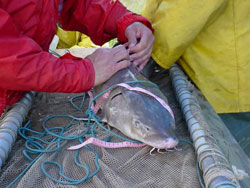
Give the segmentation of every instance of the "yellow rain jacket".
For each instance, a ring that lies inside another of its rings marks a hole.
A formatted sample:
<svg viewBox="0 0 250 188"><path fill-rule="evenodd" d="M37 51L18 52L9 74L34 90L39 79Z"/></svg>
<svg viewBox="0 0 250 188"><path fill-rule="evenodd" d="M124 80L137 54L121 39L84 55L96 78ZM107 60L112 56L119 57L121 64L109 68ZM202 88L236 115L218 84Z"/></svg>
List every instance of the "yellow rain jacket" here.
<svg viewBox="0 0 250 188"><path fill-rule="evenodd" d="M245 112L250 111L250 0L147 0L146 6L143 15L147 17L153 24L156 39L152 56L161 67L168 68L179 59L180 64L188 75L202 92L215 109L217 113L224 113Z"/></svg>

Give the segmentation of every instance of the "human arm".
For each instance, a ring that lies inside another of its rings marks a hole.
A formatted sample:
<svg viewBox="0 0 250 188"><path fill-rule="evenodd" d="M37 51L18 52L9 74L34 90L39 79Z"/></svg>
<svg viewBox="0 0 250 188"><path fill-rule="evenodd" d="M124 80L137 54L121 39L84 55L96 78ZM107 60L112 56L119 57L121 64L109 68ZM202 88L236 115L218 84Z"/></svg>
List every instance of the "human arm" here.
<svg viewBox="0 0 250 188"><path fill-rule="evenodd" d="M89 90L93 87L95 78L94 75L94 68L91 62L87 58L85 60L68 55L61 58L58 58L45 51L32 39L21 33L16 26L11 17L4 9L0 9L0 81L0 88L9 90L30 91L30 90L52 92L81 92Z"/></svg>
<svg viewBox="0 0 250 188"><path fill-rule="evenodd" d="M137 15L128 10L118 1L102 0L65 0L63 6L60 21L64 30L74 30L79 31L89 36L95 44L101 45L110 40L116 37L118 37L119 42L123 43L128 41L125 35L125 29L131 24L138 21L151 28L150 22L145 18L139 15Z"/></svg>
<svg viewBox="0 0 250 188"><path fill-rule="evenodd" d="M152 33L153 29L149 21L143 17L139 15L133 13L129 11L118 1L102 0L104 1L96 0L65 0L62 12L61 21L62 27L67 30L76 30L86 34L91 37L91 40L96 44L101 45L106 42L113 38L118 37L119 42L124 43L128 42L129 51L133 54L131 57L136 65L143 67L149 58L151 53L154 37Z"/></svg>

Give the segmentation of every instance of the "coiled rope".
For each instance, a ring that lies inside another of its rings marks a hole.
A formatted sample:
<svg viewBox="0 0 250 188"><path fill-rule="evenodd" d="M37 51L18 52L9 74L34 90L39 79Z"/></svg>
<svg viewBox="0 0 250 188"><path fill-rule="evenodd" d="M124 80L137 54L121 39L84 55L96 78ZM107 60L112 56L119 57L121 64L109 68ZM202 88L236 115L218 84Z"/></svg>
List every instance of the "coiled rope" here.
<svg viewBox="0 0 250 188"><path fill-rule="evenodd" d="M101 118L95 114L91 108L91 106L94 101L105 93L119 86L118 85L114 85L95 96L89 103L88 109L86 111L87 118L81 118L75 117L71 115L53 115L47 118L43 121L42 126L44 130L43 132L35 131L30 128L32 123L33 122L29 121L22 127L17 130L19 134L25 141L25 149L23 151L24 156L30 161L29 165L6 187L9 188L13 186L29 169L44 153L51 153L59 151L61 149L61 145L64 141L73 140L77 140L80 144L84 142L84 137L91 134L92 137L96 138L97 131L96 130L96 126L97 126L109 133L111 135L121 139L121 140L130 142L135 143L141 143L141 142L129 139L122 136L110 130L104 126L101 122ZM86 165L80 164L79 159L78 161L80 149L77 149L74 155L74 161L77 166L83 169L85 176L80 179L73 179L63 174L63 168L61 164L55 161L45 161L41 163L41 169L44 174L50 179L57 183L68 185L76 185L88 180L97 174L100 170L100 166L98 162L99 157L97 153L89 146L84 146L88 151L92 152L95 156L95 162L96 170L90 174L90 169ZM74 123L81 124L83 123L87 126L85 131L81 134L77 136L64 136L64 134ZM68 124L63 127L53 127L49 128L46 126L49 121L56 118L70 118L71 120ZM84 104L85 96L85 92L84 94L76 96L70 99L71 104L76 110L81 111ZM59 175L65 179L65 181L59 180L49 174L46 169L46 165L52 165L59 170ZM133 84L140 83L149 84L153 86L158 88L157 85L149 81L130 81L124 83L129 84ZM200 174L198 164L197 169L200 183L202 187L205 187ZM186 140L180 139L180 142L186 143L193 146L192 142ZM74 100L81 98L80 106L77 106L74 102ZM111 136L109 136L103 140L107 142L111 141ZM45 141L48 136L52 137L51 141ZM28 133L32 133L38 136L29 136ZM34 159L29 155L37 155ZM55 145L55 147L50 147Z"/></svg>
<svg viewBox="0 0 250 188"><path fill-rule="evenodd" d="M91 108L92 103L98 98L108 91L109 91L119 86L114 85L95 96L89 103L88 109L86 111L87 118L78 118L71 115L53 115L45 119L42 124L43 132L35 131L30 128L32 123L33 122L29 121L22 127L17 130L19 134L25 141L25 148L23 151L24 156L31 162L6 188L12 187L28 170L44 153L51 153L59 151L63 142L69 140L78 140L79 143L84 143L84 136L91 134L92 137L96 138L96 126L97 126L109 133L111 135L121 139L121 140L136 143L141 143L141 142L129 139L122 136L110 130L104 126L101 122L101 118L94 113ZM88 180L97 174L100 170L100 166L98 163L99 155L88 146L83 146L95 155L95 161L96 169L91 175L89 168L85 165L80 164L78 160L79 152L79 148L76 152L74 156L74 161L77 166L81 168L85 171L85 175L82 179L76 180L73 179L64 175L62 171L62 166L58 162L52 161L46 161L41 163L41 167L42 171L47 177L56 182L67 185L76 185ZM81 134L77 136L63 136L64 134L74 123L80 124L84 123L87 126L85 131ZM49 121L56 118L70 118L71 120L68 124L63 127L53 127L49 128L46 126ZM85 98L85 94L73 97L70 101L73 107L77 110L81 111L84 103ZM50 175L47 171L45 167L47 165L52 165L59 169L59 175L67 181L62 181L55 178ZM149 81L145 81L134 81L124 82L127 84L131 84L142 83L151 85L158 88L157 85ZM83 98L79 107L73 102L78 98ZM46 136L51 136L54 138L50 141L46 141ZM108 142L112 139L109 135L104 141ZM55 148L49 149L51 145L55 145ZM29 136L28 133L34 134L37 136ZM29 155L37 155L34 159Z"/></svg>

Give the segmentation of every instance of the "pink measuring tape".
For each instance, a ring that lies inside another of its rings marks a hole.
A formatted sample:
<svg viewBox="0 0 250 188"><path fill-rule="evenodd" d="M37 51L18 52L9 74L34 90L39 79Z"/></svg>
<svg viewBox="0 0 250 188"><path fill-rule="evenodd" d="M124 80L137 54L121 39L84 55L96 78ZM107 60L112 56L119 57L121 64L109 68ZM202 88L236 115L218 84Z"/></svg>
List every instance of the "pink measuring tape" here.
<svg viewBox="0 0 250 188"><path fill-rule="evenodd" d="M174 115L172 110L171 109L168 104L166 104L164 100L155 95L147 90L144 89L139 87L132 87L127 84L123 83L117 85L128 89L129 90L134 91L138 91L146 94L151 96L157 100L171 115L174 120Z"/></svg>
<svg viewBox="0 0 250 188"><path fill-rule="evenodd" d="M143 143L136 143L128 142L126 141L117 143L107 142L91 137L92 138L90 138L84 142L78 145L72 146L66 149L70 150L74 150L79 149L89 144L94 144L94 145L106 148L117 148L134 147L143 147L147 145Z"/></svg>
<svg viewBox="0 0 250 188"><path fill-rule="evenodd" d="M101 96L101 97L96 100L96 104L94 105L92 102L91 107L92 111L96 114L103 104L106 99L108 99L109 95L111 91L108 91ZM92 101L94 97L92 92L90 91L89 90L88 94L90 97L90 101Z"/></svg>
<svg viewBox="0 0 250 188"><path fill-rule="evenodd" d="M101 147L108 148L116 148L135 147L142 147L147 145L143 143L136 143L128 142L126 141L117 143L107 142L91 137L92 138L90 138L84 142L78 145L72 146L67 149L70 150L75 150L83 147L89 144L93 144ZM172 110L171 109L168 104L164 103L166 102L160 98L152 93L142 88L138 87L132 87L127 84L123 83L117 85L120 86L132 91L136 91L144 93L151 96L157 100L171 115L173 118L174 120L174 115ZM96 104L94 107L93 103L91 107L94 113L97 113L102 104L108 97L110 93L110 91L107 91L98 101L97 99ZM91 101L93 98L93 94L90 92L88 92Z"/></svg>
<svg viewBox="0 0 250 188"><path fill-rule="evenodd" d="M154 98L168 111L171 115L174 120L174 116L173 112L169 106L164 100L154 94L149 91L139 87L132 87L127 84L123 83L119 83L121 84L117 84L117 85L125 88L132 91L136 91L144 93ZM96 101L96 105L93 105L92 103L91 107L94 113L98 113L97 112L101 106L104 101L108 98L111 91L107 91L109 92L104 93L102 97ZM90 97L90 102L93 98L93 96L92 92L88 92L88 93Z"/></svg>

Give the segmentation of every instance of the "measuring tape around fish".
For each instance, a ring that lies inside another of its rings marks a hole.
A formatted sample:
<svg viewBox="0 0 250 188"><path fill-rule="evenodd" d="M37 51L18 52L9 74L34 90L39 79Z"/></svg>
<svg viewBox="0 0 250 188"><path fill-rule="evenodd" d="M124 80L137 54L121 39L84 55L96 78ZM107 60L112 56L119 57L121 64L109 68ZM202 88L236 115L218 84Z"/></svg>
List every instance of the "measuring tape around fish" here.
<svg viewBox="0 0 250 188"><path fill-rule="evenodd" d="M115 143L111 142L106 142L92 137L80 144L73 146L69 147L68 150L74 150L79 149L89 144L93 144L100 147L109 148L116 148L135 147L143 147L147 145L148 144L140 143L136 143L124 141L124 142ZM129 90L134 91L141 92L150 96L157 100L171 115L174 120L174 115L171 109L167 103L164 103L166 102L149 91L139 87L132 87L125 83L120 83L122 84L117 84L117 86L123 87ZM98 107L96 109L94 105L91 106L92 110L96 113L98 110L100 106L99 102L98 105ZM108 91L104 94L106 100L107 99L110 92L111 91ZM90 92L89 94L92 100L93 100L93 96Z"/></svg>

